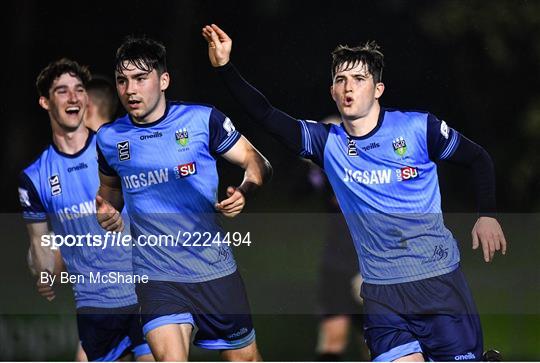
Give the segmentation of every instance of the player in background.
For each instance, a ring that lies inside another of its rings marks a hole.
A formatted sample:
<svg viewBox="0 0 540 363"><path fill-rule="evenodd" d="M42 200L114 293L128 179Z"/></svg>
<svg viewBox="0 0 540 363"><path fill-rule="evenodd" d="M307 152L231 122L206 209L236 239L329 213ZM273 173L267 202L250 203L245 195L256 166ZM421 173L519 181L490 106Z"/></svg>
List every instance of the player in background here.
<svg viewBox="0 0 540 363"><path fill-rule="evenodd" d="M93 76L86 86L86 90L88 95L88 102L87 109L84 121L86 127L96 132L103 124L113 121L117 112L118 100L115 87L107 78L99 76Z"/></svg>
<svg viewBox="0 0 540 363"><path fill-rule="evenodd" d="M58 284L59 275L64 267L68 274L83 276L83 281L77 279L73 286L77 312L78 331L82 346L89 360L116 360L133 351L136 360L153 360L148 346L144 341L139 321L137 300L133 284L91 282L90 274L114 272L124 274L132 274L131 247L109 247L106 251L100 246L92 246L85 242L81 245L62 245L59 250L51 250L51 231L57 236L103 236L105 232L96 221L95 194L99 185L95 134L84 126L83 119L87 104L85 85L90 79L88 69L71 60L61 59L50 64L41 71L36 80L40 106L48 112L52 131L52 144L44 150L36 160L20 174L19 196L31 243L29 260L38 277L38 291L49 300L54 299L54 278ZM44 274L47 282L42 280Z"/></svg>
<svg viewBox="0 0 540 363"><path fill-rule="evenodd" d="M320 311L316 361L343 361L349 342L349 337L352 331L355 340L360 344L361 350L359 360L364 361L368 358L363 336L363 327L362 302L359 295L361 282L358 265L358 261L350 234L336 198L326 177L321 169L314 163L307 161L309 168L307 178L312 190L325 201L327 230L324 236L324 241L320 256L318 275L318 303ZM334 115L322 119L320 123L340 125L341 121L340 117Z"/></svg>
<svg viewBox="0 0 540 363"><path fill-rule="evenodd" d="M114 120L117 108L118 102L115 86L106 78L101 76L92 75L92 78L86 83L86 90L88 97L87 107L84 119L84 125L89 129L96 132L99 127L104 124ZM87 361L86 355L79 341L75 360L80 362ZM129 233L129 229L127 227L125 233Z"/></svg>
<svg viewBox="0 0 540 363"><path fill-rule="evenodd" d="M480 321L471 293L459 266L459 253L457 242L443 223L435 160L446 160L470 167L475 185L480 215L472 231L474 249L482 246L484 261L491 262L496 251L506 252L507 244L500 226L495 217L495 180L491 158L485 150L427 112L410 112L380 107L379 100L385 90L382 81L383 56L374 42L355 48L340 45L333 53L331 95L344 121L338 126L298 120L273 107L262 94L245 81L229 61L233 41L218 26L203 27L203 36L208 42L209 58L236 99L254 120L298 154L310 159L323 168L328 177L347 222L358 254L363 281L361 293L364 301L364 334L373 359L377 361L481 360L483 343Z"/></svg>
<svg viewBox="0 0 540 363"><path fill-rule="evenodd" d="M220 224L216 210L227 217L234 217L243 210L246 196L259 187L271 172L269 162L235 129L231 120L214 107L207 105L167 101L165 94L170 80L166 65L166 51L163 45L149 38L129 38L118 48L116 56L116 88L121 102L128 114L102 127L97 132L101 184L97 198L99 222L107 230L121 230L123 222L118 212L125 204L130 220L134 239L145 239L152 235L176 236L183 231L182 238L172 245L162 244L147 245L137 244L133 252L134 273L148 275L150 282L137 285L137 294L140 302L144 333L157 361L183 361L188 358L191 335L194 327L198 328L193 344L206 349L219 350L224 360L256 361L260 359L245 289L224 231ZM244 179L239 187L228 187L226 200L217 203L218 176L215 162L219 156L245 170ZM196 235L205 236L195 245Z"/></svg>

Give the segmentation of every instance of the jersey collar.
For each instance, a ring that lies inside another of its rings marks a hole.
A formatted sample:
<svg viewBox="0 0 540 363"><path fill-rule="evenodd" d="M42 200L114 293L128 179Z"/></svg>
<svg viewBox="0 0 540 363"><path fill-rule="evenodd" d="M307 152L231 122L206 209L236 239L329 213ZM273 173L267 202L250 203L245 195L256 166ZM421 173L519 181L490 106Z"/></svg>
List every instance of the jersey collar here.
<svg viewBox="0 0 540 363"><path fill-rule="evenodd" d="M140 124L142 123L137 123L132 119L131 115L128 114L129 119L132 124L133 125L140 128L147 128L158 125L160 123L168 116L170 107L170 102L166 100L166 108L164 113L158 120L154 121L155 122Z"/></svg>
<svg viewBox="0 0 540 363"><path fill-rule="evenodd" d="M376 126L367 134L363 136L354 136L349 134L346 129L342 122L341 126L344 131L350 139L361 140L366 139L372 136L379 130L382 125L383 122L386 109L380 106L380 110Z"/></svg>
<svg viewBox="0 0 540 363"><path fill-rule="evenodd" d="M63 157L70 158L76 158L83 154L88 148L90 146L95 134L91 129L88 129L89 132L84 146L82 149L77 152L73 154L68 154L61 151L58 148L54 143L51 144L56 153Z"/></svg>

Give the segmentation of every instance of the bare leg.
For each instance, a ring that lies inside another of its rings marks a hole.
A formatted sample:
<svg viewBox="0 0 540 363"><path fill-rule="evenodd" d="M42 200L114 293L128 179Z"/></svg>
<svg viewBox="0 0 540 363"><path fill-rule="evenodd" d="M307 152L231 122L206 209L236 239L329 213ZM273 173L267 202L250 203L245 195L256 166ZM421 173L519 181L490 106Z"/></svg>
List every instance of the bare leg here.
<svg viewBox="0 0 540 363"><path fill-rule="evenodd" d="M247 362L252 361L250 362L262 361L262 358L259 352L255 341L249 345L243 348L231 350L221 350L221 358L226 361L242 361Z"/></svg>
<svg viewBox="0 0 540 363"><path fill-rule="evenodd" d="M191 334L193 329L192 325L188 324L167 324L152 330L146 334L146 338L149 345L156 360L157 361L187 361L189 350Z"/></svg>
<svg viewBox="0 0 540 363"><path fill-rule="evenodd" d="M82 346L79 340L76 354L75 361L80 362L88 362L88 359L86 354L82 347Z"/></svg>
<svg viewBox="0 0 540 363"><path fill-rule="evenodd" d="M343 315L338 315L326 318L320 323L319 330L319 336L317 350L318 354L335 354L339 355L343 354L347 346L350 323L350 317Z"/></svg>

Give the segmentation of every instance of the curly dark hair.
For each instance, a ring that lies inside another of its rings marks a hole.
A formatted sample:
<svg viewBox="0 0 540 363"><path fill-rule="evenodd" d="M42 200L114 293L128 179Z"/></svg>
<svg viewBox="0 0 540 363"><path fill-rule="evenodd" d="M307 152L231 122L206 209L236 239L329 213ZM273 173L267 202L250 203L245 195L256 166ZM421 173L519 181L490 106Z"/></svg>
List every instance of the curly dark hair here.
<svg viewBox="0 0 540 363"><path fill-rule="evenodd" d="M79 78L85 87L91 78L91 74L87 66L83 66L75 61L66 58L62 58L47 65L39 74L36 80L36 85L39 95L48 98L50 89L54 81L62 75L67 73L72 76Z"/></svg>

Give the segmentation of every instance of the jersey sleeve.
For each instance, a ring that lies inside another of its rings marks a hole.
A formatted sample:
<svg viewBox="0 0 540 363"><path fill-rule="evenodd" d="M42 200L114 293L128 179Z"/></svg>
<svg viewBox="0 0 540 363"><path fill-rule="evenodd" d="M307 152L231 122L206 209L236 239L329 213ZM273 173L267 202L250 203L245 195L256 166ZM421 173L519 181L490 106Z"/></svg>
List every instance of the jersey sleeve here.
<svg viewBox="0 0 540 363"><path fill-rule="evenodd" d="M441 160L445 160L451 157L459 145L461 138L461 134L448 126L445 121L440 120L432 114L428 114L427 125L427 145L430 159L434 161Z"/></svg>
<svg viewBox="0 0 540 363"><path fill-rule="evenodd" d="M235 129L234 125L230 119L217 109L213 108L210 114L209 121L209 148L211 153L219 155L223 154L230 150L240 138L241 134Z"/></svg>
<svg viewBox="0 0 540 363"><path fill-rule="evenodd" d="M19 175L19 185L18 190L20 203L24 220L29 223L42 222L47 221L47 214L38 192L29 176L24 172Z"/></svg>
<svg viewBox="0 0 540 363"><path fill-rule="evenodd" d="M97 154L98 156L98 161L99 171L103 174L109 176L118 176L117 172L110 166L102 152L100 147L98 143L96 143Z"/></svg>
<svg viewBox="0 0 540 363"><path fill-rule="evenodd" d="M298 120L301 126L302 140L302 148L300 152L300 156L310 159L322 168L324 168L324 152L326 141L328 137L331 125L328 125L308 120Z"/></svg>

